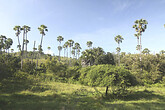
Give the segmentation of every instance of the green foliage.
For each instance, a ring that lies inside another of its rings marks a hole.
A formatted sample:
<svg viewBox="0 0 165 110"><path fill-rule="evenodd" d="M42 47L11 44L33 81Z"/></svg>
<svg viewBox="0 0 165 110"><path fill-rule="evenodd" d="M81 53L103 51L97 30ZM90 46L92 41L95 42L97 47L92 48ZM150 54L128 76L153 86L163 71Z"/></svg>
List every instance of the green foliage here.
<svg viewBox="0 0 165 110"><path fill-rule="evenodd" d="M94 65L94 66L83 68L80 70L81 75L79 79L81 84L92 86L112 86L125 87L137 84L135 83L136 81L130 73L130 72L122 67L115 66L111 65Z"/></svg>
<svg viewBox="0 0 165 110"><path fill-rule="evenodd" d="M30 74L35 74L36 73L35 69L36 71L36 64L35 63L30 61L27 61L23 63L23 67L22 71L27 73Z"/></svg>
<svg viewBox="0 0 165 110"><path fill-rule="evenodd" d="M19 68L20 70L20 58L17 57L13 57L9 55L8 56L2 55L0 55L0 81L4 79L5 78L11 77L15 71L16 72Z"/></svg>
<svg viewBox="0 0 165 110"><path fill-rule="evenodd" d="M114 58L114 56L109 52L106 54L101 56L97 59L95 61L96 66L98 64L108 64L115 65Z"/></svg>

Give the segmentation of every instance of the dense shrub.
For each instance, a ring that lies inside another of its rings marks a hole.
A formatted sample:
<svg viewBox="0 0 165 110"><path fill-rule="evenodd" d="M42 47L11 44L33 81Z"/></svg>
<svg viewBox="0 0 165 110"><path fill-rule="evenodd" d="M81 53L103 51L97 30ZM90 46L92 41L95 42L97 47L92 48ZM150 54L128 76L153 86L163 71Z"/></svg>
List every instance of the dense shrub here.
<svg viewBox="0 0 165 110"><path fill-rule="evenodd" d="M30 74L35 74L36 66L37 65L33 62L27 61L23 63L23 67L22 71L27 73Z"/></svg>
<svg viewBox="0 0 165 110"><path fill-rule="evenodd" d="M121 86L125 87L137 84L136 80L135 79L128 70L123 68L124 67L120 67L111 65L94 65L94 66L82 68L80 71L81 74L79 80L81 84L83 84L91 86Z"/></svg>
<svg viewBox="0 0 165 110"><path fill-rule="evenodd" d="M19 68L20 70L20 58L16 57L13 57L9 55L4 56L6 55L0 55L0 81L4 79L5 78L11 77L15 71L16 72Z"/></svg>

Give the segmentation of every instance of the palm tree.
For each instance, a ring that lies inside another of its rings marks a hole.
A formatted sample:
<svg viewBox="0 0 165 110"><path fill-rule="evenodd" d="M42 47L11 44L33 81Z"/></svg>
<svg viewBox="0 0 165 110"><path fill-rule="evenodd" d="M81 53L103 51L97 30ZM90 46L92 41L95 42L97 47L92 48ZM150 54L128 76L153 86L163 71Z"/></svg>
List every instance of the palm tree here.
<svg viewBox="0 0 165 110"><path fill-rule="evenodd" d="M65 52L67 47L66 42L63 46L64 52L64 58L65 56Z"/></svg>
<svg viewBox="0 0 165 110"><path fill-rule="evenodd" d="M47 26L43 25L42 24L39 28L38 26L38 31L39 29L41 36L42 34L41 41L39 48L39 53L41 53L42 49L43 36L47 35L45 33L45 31L48 31Z"/></svg>
<svg viewBox="0 0 165 110"><path fill-rule="evenodd" d="M60 61L60 53L62 49L62 46L58 46L59 54L59 63Z"/></svg>
<svg viewBox="0 0 165 110"><path fill-rule="evenodd" d="M91 41L87 41L87 43L86 43L89 48L92 47L93 42Z"/></svg>
<svg viewBox="0 0 165 110"><path fill-rule="evenodd" d="M115 38L115 40L118 44L118 47L116 48L118 55L118 63L120 67L120 53L121 49L120 46L120 42L121 44L123 39L124 41L124 39L121 35L117 35Z"/></svg>
<svg viewBox="0 0 165 110"><path fill-rule="evenodd" d="M79 56L81 51L79 50L83 49L79 46L77 49L77 52L78 58L79 60Z"/></svg>
<svg viewBox="0 0 165 110"><path fill-rule="evenodd" d="M18 45L17 46L21 52L21 46L19 38L19 36L21 32L21 27L20 26L16 26L12 29L17 32L15 33L18 39Z"/></svg>
<svg viewBox="0 0 165 110"><path fill-rule="evenodd" d="M76 51L75 53L76 48L74 47L72 47L72 51L71 52L73 56L74 59L75 57Z"/></svg>
<svg viewBox="0 0 165 110"><path fill-rule="evenodd" d="M48 48L47 46L48 52L49 55L50 53L49 52L51 48L50 45Z"/></svg>
<svg viewBox="0 0 165 110"><path fill-rule="evenodd" d="M63 46L64 49L64 46L66 50L67 48L67 52L66 55L67 53L66 57L68 58L68 51L69 43L70 42L66 41ZM64 56L65 54L65 49L64 51Z"/></svg>
<svg viewBox="0 0 165 110"><path fill-rule="evenodd" d="M25 43L26 49L25 47L26 51L25 49L26 53L25 57L26 56L27 58L27 45L29 42L29 40L27 38L27 34L30 30L31 28L29 26L25 26L25 35L26 33Z"/></svg>
<svg viewBox="0 0 165 110"><path fill-rule="evenodd" d="M71 49L74 43L74 41L72 40L68 40L68 42L70 49L70 59L71 57Z"/></svg>
<svg viewBox="0 0 165 110"><path fill-rule="evenodd" d="M32 58L32 63L33 61L34 56L35 54L35 50L37 50L36 46L35 48L36 41L34 41L33 51ZM35 64L37 65L37 63ZM38 66L36 66L36 67L37 67Z"/></svg>
<svg viewBox="0 0 165 110"><path fill-rule="evenodd" d="M59 40L59 47L58 45L59 55L59 62L60 60L60 53L62 49L61 44L61 42L65 39L61 36L58 36L57 39L58 42Z"/></svg>
<svg viewBox="0 0 165 110"><path fill-rule="evenodd" d="M141 52L144 54L148 55L150 52L151 51L147 48L146 48Z"/></svg>
<svg viewBox="0 0 165 110"><path fill-rule="evenodd" d="M132 26L134 27L132 28L135 28L135 30L137 33L136 32L135 37L137 37L138 43L137 48L140 52L140 62L141 60L141 48L142 50L141 40L142 32L146 32L145 31L147 27L148 22L146 20L142 19L138 20L137 19L134 23L136 24Z"/></svg>
<svg viewBox="0 0 165 110"><path fill-rule="evenodd" d="M75 49L76 53L75 51L76 57L77 60L77 56L78 52L77 53L79 46L80 48L80 44L79 43L75 43Z"/></svg>

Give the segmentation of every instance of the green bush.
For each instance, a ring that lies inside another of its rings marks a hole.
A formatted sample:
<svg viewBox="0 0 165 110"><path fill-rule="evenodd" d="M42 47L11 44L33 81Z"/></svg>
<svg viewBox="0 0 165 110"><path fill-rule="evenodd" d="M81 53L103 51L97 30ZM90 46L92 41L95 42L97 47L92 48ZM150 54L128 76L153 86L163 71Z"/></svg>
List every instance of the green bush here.
<svg viewBox="0 0 165 110"><path fill-rule="evenodd" d="M95 65L93 66L84 68L83 67L80 71L81 74L79 79L80 83L85 85L92 86L124 86L122 87L127 86L125 87L129 86L138 84L137 83L136 80L127 69L124 69L124 67L120 67L111 65Z"/></svg>
<svg viewBox="0 0 165 110"><path fill-rule="evenodd" d="M30 74L35 74L36 66L37 65L33 62L27 61L23 63L23 67L22 71Z"/></svg>

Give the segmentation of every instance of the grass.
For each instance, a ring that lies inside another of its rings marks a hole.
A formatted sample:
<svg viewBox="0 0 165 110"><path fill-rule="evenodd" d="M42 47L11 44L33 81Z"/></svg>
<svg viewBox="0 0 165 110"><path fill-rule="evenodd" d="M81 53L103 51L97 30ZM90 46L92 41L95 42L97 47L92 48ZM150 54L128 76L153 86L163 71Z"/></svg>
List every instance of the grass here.
<svg viewBox="0 0 165 110"><path fill-rule="evenodd" d="M104 87L91 87L75 84L71 84L55 82L38 82L34 80L27 79L19 79L13 80L15 79L5 80L0 83L0 110L165 110L165 87L163 86L159 86L145 87L141 86L137 87L133 87L129 89L129 93L125 98L117 99L111 99L110 97L106 98L104 97L105 89Z"/></svg>

